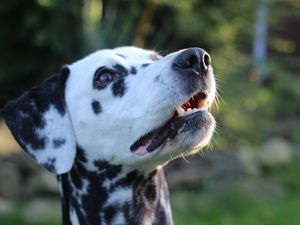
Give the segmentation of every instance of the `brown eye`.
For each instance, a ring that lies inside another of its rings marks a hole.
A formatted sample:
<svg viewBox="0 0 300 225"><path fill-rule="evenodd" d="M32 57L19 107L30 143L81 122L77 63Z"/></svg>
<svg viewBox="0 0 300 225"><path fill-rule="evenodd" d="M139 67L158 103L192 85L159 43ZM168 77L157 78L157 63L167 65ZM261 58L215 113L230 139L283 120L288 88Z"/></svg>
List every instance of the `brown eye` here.
<svg viewBox="0 0 300 225"><path fill-rule="evenodd" d="M106 72L107 73L100 74L97 79L98 82L102 84L105 84L110 82L111 80L112 82L112 76L111 74Z"/></svg>
<svg viewBox="0 0 300 225"><path fill-rule="evenodd" d="M113 71L107 70L98 70L96 73L96 82L101 85L104 85L110 83L113 79Z"/></svg>
<svg viewBox="0 0 300 225"><path fill-rule="evenodd" d="M106 87L114 81L120 78L120 76L118 72L112 69L104 67L99 67L95 72L93 80L93 88L98 89L100 90L105 88Z"/></svg>

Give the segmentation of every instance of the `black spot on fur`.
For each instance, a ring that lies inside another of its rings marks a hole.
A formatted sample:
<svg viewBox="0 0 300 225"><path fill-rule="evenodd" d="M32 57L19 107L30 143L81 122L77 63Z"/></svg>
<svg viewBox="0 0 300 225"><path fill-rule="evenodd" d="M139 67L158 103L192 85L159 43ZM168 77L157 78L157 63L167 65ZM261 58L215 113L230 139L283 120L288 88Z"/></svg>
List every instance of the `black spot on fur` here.
<svg viewBox="0 0 300 225"><path fill-rule="evenodd" d="M153 224L154 225L166 225L170 223L167 223L167 218L165 210L162 205L160 201L159 201L156 209L155 216L155 220Z"/></svg>
<svg viewBox="0 0 300 225"><path fill-rule="evenodd" d="M130 74L136 75L137 74L137 70L136 67L132 66L131 66L130 70Z"/></svg>
<svg viewBox="0 0 300 225"><path fill-rule="evenodd" d="M78 154L71 172L74 175L65 174L61 175L61 180L64 194L63 198L63 207L67 207L68 211L63 209L63 218L69 221L70 210L75 210L80 223L84 225L92 225L112 224L114 217L120 213L124 214L124 224L129 225L133 225L142 224L146 215L154 215L153 225L170 225L164 209L160 201L165 200L159 194L161 193L156 191L156 187L160 189L159 185L166 181L163 179L156 182L159 177L156 170L146 176L138 171L134 170L119 178L122 171L121 165L113 165L104 160L98 160L93 163L99 169L95 171L89 171L84 166L84 162L86 158L82 149L78 147L77 150ZM109 194L117 190L122 190L122 188L132 190L133 194L132 198L111 203L108 202ZM88 185L85 193L81 192L83 181ZM80 170L84 170L84 174L81 174ZM154 200L159 198L159 202Z"/></svg>
<svg viewBox="0 0 300 225"><path fill-rule="evenodd" d="M81 199L82 201L82 210L84 213L87 224L93 224L97 225L102 223L98 222L101 221L100 214L101 208L102 210L103 204L107 201L108 195L108 193L102 184L104 177L99 176L96 172L89 172L88 177L89 184L87 188L87 193L83 195Z"/></svg>
<svg viewBox="0 0 300 225"><path fill-rule="evenodd" d="M82 162L78 161L76 165L77 166L77 170L80 175L82 178L86 178L88 175L88 171L85 166Z"/></svg>
<svg viewBox="0 0 300 225"><path fill-rule="evenodd" d="M87 162L87 158L86 157L85 152L81 147L77 145L76 149L77 155L77 160L81 162L85 163Z"/></svg>
<svg viewBox="0 0 300 225"><path fill-rule="evenodd" d="M117 64L113 66L114 69L116 73L117 73L122 76L123 76L123 77L128 75L128 70L126 68L119 64Z"/></svg>
<svg viewBox="0 0 300 225"><path fill-rule="evenodd" d="M92 108L94 112L96 115L102 112L102 108L100 102L96 100L93 100L92 103Z"/></svg>
<svg viewBox="0 0 300 225"><path fill-rule="evenodd" d="M41 165L50 171L55 172L56 170L55 164L56 160L55 158L48 158L46 162L41 164Z"/></svg>
<svg viewBox="0 0 300 225"><path fill-rule="evenodd" d="M77 189L81 189L82 188L83 180L87 178L89 173L85 165L84 165L87 161L84 151L81 147L77 146L76 152L77 150L77 152L75 161L71 171L69 172L71 180L74 185Z"/></svg>
<svg viewBox="0 0 300 225"><path fill-rule="evenodd" d="M149 63L146 63L141 65L143 66L141 67L145 68L151 64Z"/></svg>
<svg viewBox="0 0 300 225"><path fill-rule="evenodd" d="M66 143L66 139L62 138L55 138L57 139L53 139L52 142L53 146L55 149L59 148Z"/></svg>
<svg viewBox="0 0 300 225"><path fill-rule="evenodd" d="M73 184L74 184L77 189L81 189L82 187L83 182L82 181L81 177L78 171L77 166L78 165L74 164L73 168L70 172L70 176Z"/></svg>
<svg viewBox="0 0 300 225"><path fill-rule="evenodd" d="M49 110L50 107L54 107L62 117L65 113L65 102L64 97L65 81L67 80L69 73L69 69L64 68L61 73L52 76L39 85L26 92L21 96L15 100L9 102L4 108L1 113L12 133L17 141L26 152L29 148L35 150L43 150L49 140L44 136L37 135L37 129L43 129L46 123L43 117L44 113ZM20 116L20 112L24 115L30 115L28 116Z"/></svg>
<svg viewBox="0 0 300 225"><path fill-rule="evenodd" d="M151 207L156 207L154 204L157 204L153 201L146 203L145 188L149 185L154 185L155 180L153 176L157 173L156 172L152 173L147 177L145 178L144 174L137 173L139 172L135 170L129 173L128 173L126 177L117 182L117 184L126 187L131 187L133 191L133 197L132 201L128 202L126 202L123 206L124 217L125 217L127 223L125 224L133 225L138 224L142 224L143 219L145 214L150 213L146 210L149 210L144 206L151 204L149 205L153 204ZM153 197L153 192L152 194L152 199Z"/></svg>
<svg viewBox="0 0 300 225"><path fill-rule="evenodd" d="M124 78L121 78L119 79L115 82L113 83L112 88L113 95L117 97L121 97L125 94L126 88L126 86Z"/></svg>
<svg viewBox="0 0 300 225"><path fill-rule="evenodd" d="M141 180L143 179L143 175L139 175L137 170L132 170L134 171L129 172L125 177L117 181L115 186L118 187L125 187L130 186L137 180ZM111 189L110 191L112 191Z"/></svg>
<svg viewBox="0 0 300 225"><path fill-rule="evenodd" d="M156 186L152 183L151 183L147 185L145 189L145 196L148 200L152 202L153 201L156 199Z"/></svg>
<svg viewBox="0 0 300 225"><path fill-rule="evenodd" d="M67 174L62 174L64 175L58 175L57 178L59 185L61 185L61 191L60 196L61 194L61 198L62 208L61 206L62 211L62 215L63 225L72 225L70 217L70 213L71 205L70 207L71 200L69 197L69 193L73 192L72 191L70 187L70 182L68 182L67 178Z"/></svg>
<svg viewBox="0 0 300 225"><path fill-rule="evenodd" d="M107 207L104 209L104 218L106 222L106 224L111 224L112 220L116 214L116 212L118 208L118 206L116 205L112 205Z"/></svg>
<svg viewBox="0 0 300 225"><path fill-rule="evenodd" d="M113 165L107 162L107 161L102 160L98 160L94 162L94 165L99 168L100 171L102 171L102 175L109 178L109 179L113 179L115 177L120 173L122 169L121 165Z"/></svg>
<svg viewBox="0 0 300 225"><path fill-rule="evenodd" d="M131 204L129 203L131 202L126 202L123 207L123 211L125 219L126 220L128 225L130 225L141 224L142 220L142 216L138 211L138 209L135 209L133 212L132 208L133 208ZM134 216L134 217L132 216L133 214ZM135 222L137 221L138 223Z"/></svg>

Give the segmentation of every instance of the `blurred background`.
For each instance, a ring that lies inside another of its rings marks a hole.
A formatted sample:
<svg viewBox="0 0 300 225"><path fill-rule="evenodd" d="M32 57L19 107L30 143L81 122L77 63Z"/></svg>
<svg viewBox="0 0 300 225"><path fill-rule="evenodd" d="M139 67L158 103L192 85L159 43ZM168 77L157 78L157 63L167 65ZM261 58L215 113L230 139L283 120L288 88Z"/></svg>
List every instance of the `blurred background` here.
<svg viewBox="0 0 300 225"><path fill-rule="evenodd" d="M212 111L218 122L218 128L210 147L197 155L170 163L167 168L175 225L280 225L285 224L300 225L300 44L300 0L209 0L78 0L61 1L55 0L2 0L0 4L0 108L10 99L17 97L25 90L40 82L53 73L57 72L61 66L74 61L97 49L114 47L124 45L134 45L157 50L163 55L182 48L197 46L204 48L211 54L219 89L219 99ZM29 225L61 225L60 205L56 188L55 177L40 168L27 156L23 153L13 139L4 123L0 119L0 225L18 224Z"/></svg>

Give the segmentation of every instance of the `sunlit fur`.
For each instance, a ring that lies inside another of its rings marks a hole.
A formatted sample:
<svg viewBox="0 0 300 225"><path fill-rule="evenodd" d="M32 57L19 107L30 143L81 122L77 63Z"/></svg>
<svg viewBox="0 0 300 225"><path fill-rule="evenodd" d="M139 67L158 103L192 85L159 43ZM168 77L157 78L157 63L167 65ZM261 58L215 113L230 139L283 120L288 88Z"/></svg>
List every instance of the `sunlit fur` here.
<svg viewBox="0 0 300 225"><path fill-rule="evenodd" d="M216 95L216 86L212 68L209 64L203 73L186 73L173 67L178 55L187 52L178 51L161 58L156 52L132 47L123 47L110 50L100 50L72 64L68 65L39 85L26 92L18 98L9 102L1 112L14 137L24 150L37 160L39 164L57 175L59 189L62 201L63 223L67 225L96 225L105 224L118 225L123 224L142 225L173 225L166 180L161 166L174 158L196 153L209 143L216 126L214 118L207 110L213 103ZM203 107L189 116L173 118L172 122L184 121L178 126L171 128L176 132L157 147L139 154L130 147L146 134L164 125L174 114L176 108L200 92L207 94L206 103L207 107ZM112 71L110 82L98 83L97 79L99 71ZM191 49L199 53L199 49Z"/></svg>
<svg viewBox="0 0 300 225"><path fill-rule="evenodd" d="M210 142L215 125L214 120L210 113L206 112L210 122L209 125L204 124L200 130L187 133L182 133L173 140L160 147L155 151L140 157L128 149L138 138L165 123L171 116L176 107L188 99L187 95L179 75L170 68L174 59L181 51L172 53L155 61L151 59L154 52L133 47L123 47L110 50L100 50L68 66L71 72L65 90L67 104L78 144L87 151L87 157L93 159L105 159L112 163L119 164L130 167L139 167L152 168L184 153L197 151ZM123 97L114 97L109 86L101 91L91 88L94 73L100 66L112 67L117 64L123 66L128 70L132 67L136 68L137 74L127 76L125 80L126 92ZM210 106L215 99L216 87L214 77L210 66L209 91L208 102ZM102 107L102 112L97 116L91 109L91 103L93 99L99 101ZM142 64L151 64L143 69ZM125 59L119 55L125 55Z"/></svg>

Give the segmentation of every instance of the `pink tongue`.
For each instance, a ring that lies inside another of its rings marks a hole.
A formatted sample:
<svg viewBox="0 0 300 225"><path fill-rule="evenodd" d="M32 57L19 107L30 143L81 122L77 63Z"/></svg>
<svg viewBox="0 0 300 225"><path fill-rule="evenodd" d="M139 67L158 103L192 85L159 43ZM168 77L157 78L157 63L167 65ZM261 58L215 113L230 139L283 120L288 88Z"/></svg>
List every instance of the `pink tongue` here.
<svg viewBox="0 0 300 225"><path fill-rule="evenodd" d="M150 143L144 146L139 147L136 151L134 151L135 154L139 156L142 156L148 153L147 149L146 151L147 147L151 144Z"/></svg>

